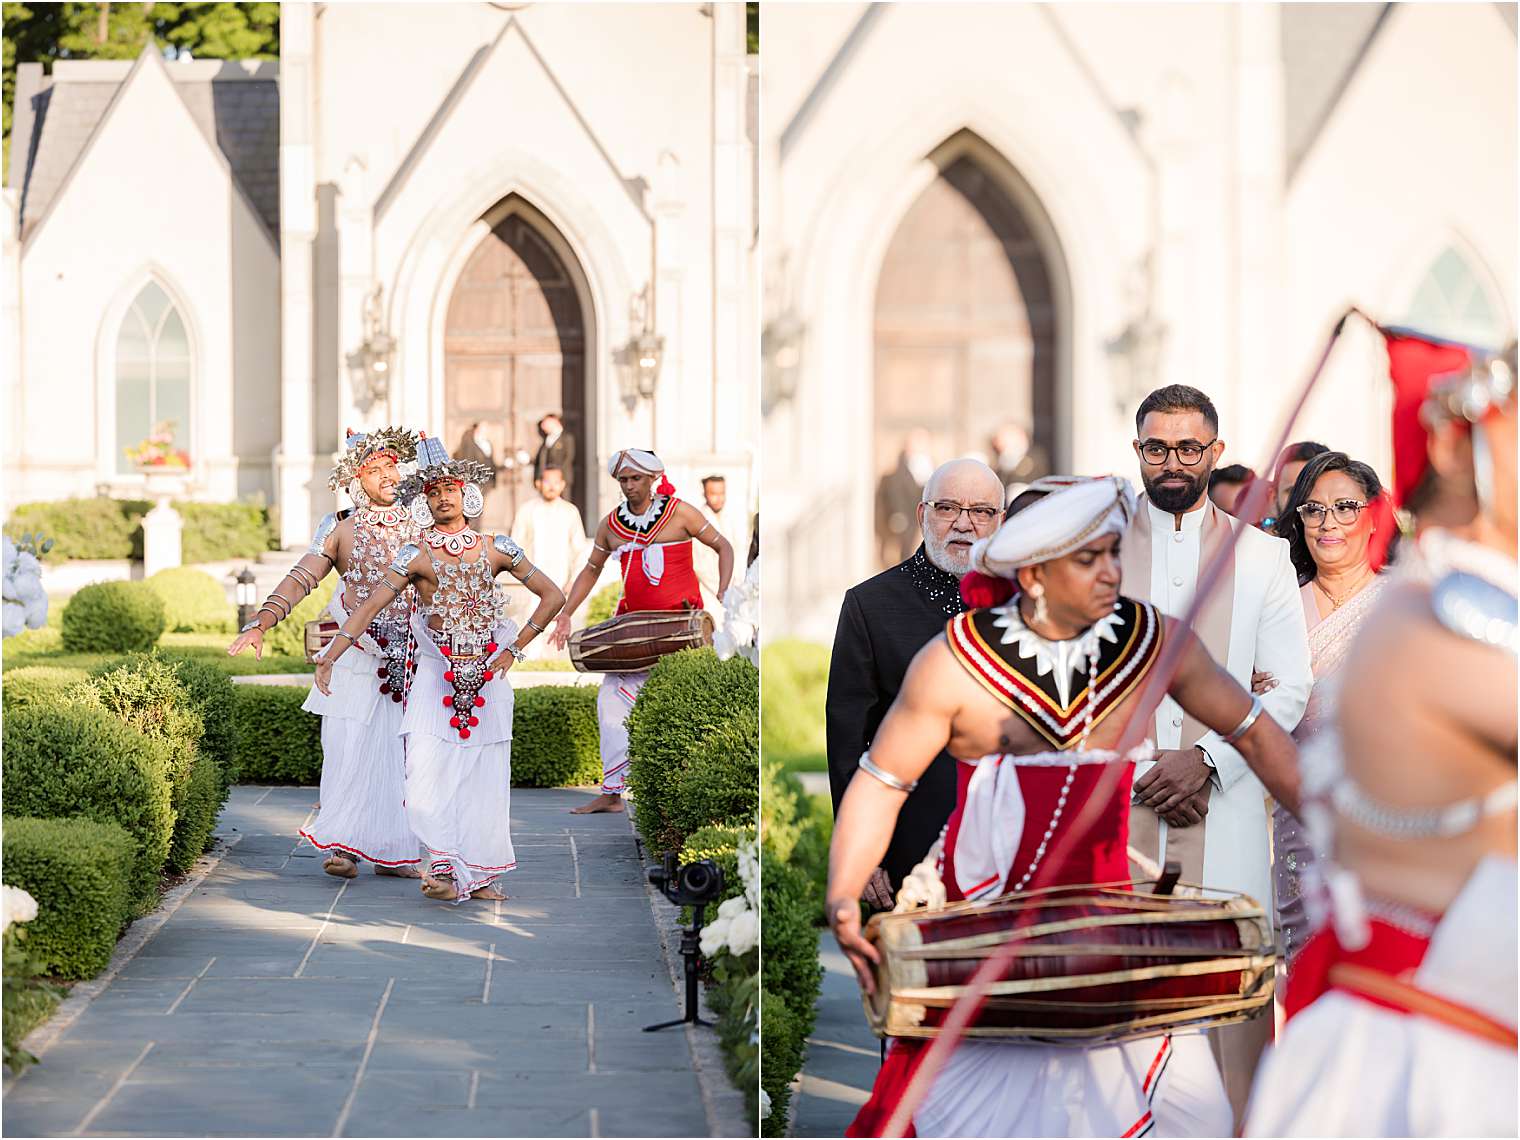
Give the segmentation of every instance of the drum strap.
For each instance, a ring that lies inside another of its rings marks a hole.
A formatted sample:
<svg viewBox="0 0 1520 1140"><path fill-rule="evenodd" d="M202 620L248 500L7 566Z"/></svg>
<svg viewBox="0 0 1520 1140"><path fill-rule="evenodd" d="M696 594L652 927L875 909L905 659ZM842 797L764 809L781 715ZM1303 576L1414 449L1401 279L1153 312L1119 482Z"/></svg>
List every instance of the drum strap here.
<svg viewBox="0 0 1520 1140"><path fill-rule="evenodd" d="M1429 1019L1511 1050L1520 1047L1516 1029L1480 1012L1437 995L1370 967L1348 962L1338 962L1329 967L1328 980L1332 988L1342 990L1384 1007Z"/></svg>

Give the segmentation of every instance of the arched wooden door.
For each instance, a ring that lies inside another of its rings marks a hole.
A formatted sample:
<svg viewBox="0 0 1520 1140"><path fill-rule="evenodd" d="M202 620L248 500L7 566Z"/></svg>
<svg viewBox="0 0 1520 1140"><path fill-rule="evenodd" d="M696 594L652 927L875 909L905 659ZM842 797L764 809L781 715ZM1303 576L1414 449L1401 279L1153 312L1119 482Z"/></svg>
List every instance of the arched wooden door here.
<svg viewBox="0 0 1520 1140"><path fill-rule="evenodd" d="M1007 424L1020 424L1031 436L1030 466L1039 467L1055 452L1055 312L1049 268L1034 233L1007 192L979 164L964 156L948 164L909 209L891 240L878 281L874 319L874 418L877 489L876 531L881 562L887 566L911 553L919 541L914 511L924 468L961 455L976 454L999 468L994 436ZM903 456L909 442L926 451L926 459L904 465Z"/></svg>
<svg viewBox="0 0 1520 1140"><path fill-rule="evenodd" d="M455 456L470 425L478 421L499 469L497 485L489 495L481 529L507 531L520 505L534 496L534 459L542 441L536 425L545 414L560 413L576 446L567 495L583 512L590 485L585 388L586 331L574 278L545 235L523 215L512 212L495 225L472 253L454 289L447 313L445 339L445 442Z"/></svg>

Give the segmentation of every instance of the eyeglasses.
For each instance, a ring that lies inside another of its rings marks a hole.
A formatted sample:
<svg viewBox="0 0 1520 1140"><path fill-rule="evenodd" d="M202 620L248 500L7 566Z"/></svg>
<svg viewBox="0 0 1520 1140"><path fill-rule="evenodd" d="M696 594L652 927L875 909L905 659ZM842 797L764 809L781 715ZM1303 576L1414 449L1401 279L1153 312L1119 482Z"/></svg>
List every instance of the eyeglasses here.
<svg viewBox="0 0 1520 1140"><path fill-rule="evenodd" d="M1153 440L1142 443L1137 442L1141 456L1148 465L1157 466L1164 464L1171 453L1175 452L1180 463L1186 466L1193 466L1199 463L1204 453L1218 440L1202 443L1188 441L1178 445L1172 446Z"/></svg>
<svg viewBox="0 0 1520 1140"><path fill-rule="evenodd" d="M1350 526L1354 524L1367 504L1361 501L1346 499L1337 501L1329 507L1315 501L1308 501L1298 506L1297 511L1305 525L1318 528L1324 524L1327 511L1343 526Z"/></svg>
<svg viewBox="0 0 1520 1140"><path fill-rule="evenodd" d="M933 518L940 522L954 524L963 512L967 514L975 526L984 526L993 522L999 513L997 508L983 505L963 506L952 501L925 501Z"/></svg>

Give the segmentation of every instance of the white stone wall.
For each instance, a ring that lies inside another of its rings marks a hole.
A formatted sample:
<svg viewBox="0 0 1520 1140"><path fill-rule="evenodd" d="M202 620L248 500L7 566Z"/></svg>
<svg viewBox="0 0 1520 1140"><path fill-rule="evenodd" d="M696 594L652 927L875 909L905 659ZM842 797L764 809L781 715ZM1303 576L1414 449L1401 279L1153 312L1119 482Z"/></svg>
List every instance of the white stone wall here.
<svg viewBox="0 0 1520 1140"><path fill-rule="evenodd" d="M178 305L187 326L193 357L191 445L195 495L226 500L251 491L270 492L268 456L276 438L268 398L277 383L278 361L269 348L276 341L277 263L272 242L232 183L225 161L198 129L158 58L143 59L100 129L24 247L7 246L8 256L19 260L20 375L7 434L5 505L94 493L100 483L123 495L140 491L140 480L116 474L116 448L140 442L114 440L115 344L124 312L149 278L158 280ZM72 64L56 64L55 81L70 81Z"/></svg>
<svg viewBox="0 0 1520 1140"><path fill-rule="evenodd" d="M1275 5L1016 5L768 6L763 13L762 151L767 320L789 310L805 325L796 399L773 408L764 423L768 625L793 635L829 640L843 589L873 572L872 306L882 255L902 215L935 174L926 156L962 131L988 171L1015 170L1066 290L1057 405L1064 426L1056 460L1077 472L1138 474L1130 448L1133 404L1153 384L1187 382L1208 391L1220 409L1228 461L1260 465L1288 403L1335 317L1353 299L1390 321L1400 318L1418 281L1454 232L1488 269L1507 315L1515 311L1515 37L1492 5L1397 5L1292 183L1283 164L1283 80ZM1318 437L1386 466L1385 374L1376 338L1354 330L1294 437ZM1167 332L1153 381L1134 390L1106 346L1136 314L1145 295Z"/></svg>

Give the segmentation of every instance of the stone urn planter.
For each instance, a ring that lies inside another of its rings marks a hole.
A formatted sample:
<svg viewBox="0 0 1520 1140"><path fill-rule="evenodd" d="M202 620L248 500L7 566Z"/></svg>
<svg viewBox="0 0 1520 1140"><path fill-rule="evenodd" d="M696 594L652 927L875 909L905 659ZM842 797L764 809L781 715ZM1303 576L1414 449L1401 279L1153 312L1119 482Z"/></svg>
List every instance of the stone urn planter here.
<svg viewBox="0 0 1520 1140"><path fill-rule="evenodd" d="M180 566L182 562L182 540L183 518L171 504L186 493L190 468L178 465L141 465L136 469L144 478L145 495L157 504L143 517L144 545L144 577L149 577L160 570Z"/></svg>

